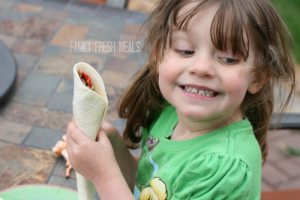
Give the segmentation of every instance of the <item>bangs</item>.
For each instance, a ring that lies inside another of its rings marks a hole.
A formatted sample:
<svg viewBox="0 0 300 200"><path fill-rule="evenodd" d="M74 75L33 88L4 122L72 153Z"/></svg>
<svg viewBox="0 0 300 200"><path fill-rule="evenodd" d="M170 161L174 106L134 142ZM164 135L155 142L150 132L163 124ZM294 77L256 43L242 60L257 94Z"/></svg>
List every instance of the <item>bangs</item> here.
<svg viewBox="0 0 300 200"><path fill-rule="evenodd" d="M177 16L180 9L184 6L195 1L182 1L186 3L178 4L178 5L173 14L173 23L176 28L180 30L186 30L189 22L193 16L205 9L213 5L220 5L212 21L210 29L210 34L212 42L215 48L223 52L231 52L235 56L244 57L242 58L246 61L249 55L249 38L246 23L246 17L242 13L244 12L242 2L238 1L229 1L225 0L221 1L211 0L203 0L196 6L188 12L181 16ZM170 36L170 45L172 42Z"/></svg>

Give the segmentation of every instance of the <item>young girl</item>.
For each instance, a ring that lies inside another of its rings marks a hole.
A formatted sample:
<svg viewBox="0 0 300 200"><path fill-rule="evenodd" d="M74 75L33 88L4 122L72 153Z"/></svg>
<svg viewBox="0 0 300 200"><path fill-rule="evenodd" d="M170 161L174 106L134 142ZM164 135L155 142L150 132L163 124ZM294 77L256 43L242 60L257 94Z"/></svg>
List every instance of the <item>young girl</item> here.
<svg viewBox="0 0 300 200"><path fill-rule="evenodd" d="M150 61L136 73L133 81L123 94L118 108L119 116L127 120L122 139L118 132L112 125L105 121L99 132L98 142L92 141L77 129L73 121L68 125L68 148L71 163L75 170L94 183L102 200L111 199L135 199L145 200L150 199L167 200L198 199L248 199L253 200L260 199L261 175L261 166L266 160L268 149L266 137L274 107L274 91L281 91L281 87L287 82L288 94L278 112L282 115L294 91L295 74L291 57L283 35L290 35L279 15L267 0L162 0L146 20L147 34L145 45ZM142 150L138 157L131 154L127 148L137 148L140 141ZM138 133L142 127L142 134Z"/></svg>

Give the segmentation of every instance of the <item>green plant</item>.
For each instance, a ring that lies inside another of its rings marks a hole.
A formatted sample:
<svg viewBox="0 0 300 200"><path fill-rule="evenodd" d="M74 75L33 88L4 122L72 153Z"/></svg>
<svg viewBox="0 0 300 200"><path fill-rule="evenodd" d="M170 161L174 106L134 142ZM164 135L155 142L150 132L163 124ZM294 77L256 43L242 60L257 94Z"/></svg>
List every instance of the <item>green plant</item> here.
<svg viewBox="0 0 300 200"><path fill-rule="evenodd" d="M296 157L300 156L300 150L295 148L291 146L286 145L286 144L283 143L279 145L281 151L280 154L287 156L298 156Z"/></svg>
<svg viewBox="0 0 300 200"><path fill-rule="evenodd" d="M300 63L300 26L299 22L300 12L300 1L298 0L271 0L271 1L275 7L282 17L284 21L291 33L294 39L296 47L291 44L290 47L292 51L294 57L297 62Z"/></svg>

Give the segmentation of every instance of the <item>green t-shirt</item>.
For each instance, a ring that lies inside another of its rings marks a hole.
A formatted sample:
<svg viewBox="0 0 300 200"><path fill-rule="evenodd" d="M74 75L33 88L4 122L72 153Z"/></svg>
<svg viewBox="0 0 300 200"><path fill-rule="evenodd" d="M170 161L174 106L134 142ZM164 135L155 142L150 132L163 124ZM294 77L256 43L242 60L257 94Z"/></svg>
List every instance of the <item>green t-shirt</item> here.
<svg viewBox="0 0 300 200"><path fill-rule="evenodd" d="M168 106L161 112L156 114L149 128L144 128L142 134L142 153L139 161L135 184L135 197L141 200L155 199L160 200L166 199L171 200L188 200L186 199L208 200L212 199L216 200L225 199L232 200L236 199L243 200L247 199L252 200L260 199L261 185L261 167L262 161L260 147L253 133L252 127L247 118L243 120L206 134L195 138L183 141L175 141L167 139L172 133L174 128L178 121L177 112L173 106Z"/></svg>

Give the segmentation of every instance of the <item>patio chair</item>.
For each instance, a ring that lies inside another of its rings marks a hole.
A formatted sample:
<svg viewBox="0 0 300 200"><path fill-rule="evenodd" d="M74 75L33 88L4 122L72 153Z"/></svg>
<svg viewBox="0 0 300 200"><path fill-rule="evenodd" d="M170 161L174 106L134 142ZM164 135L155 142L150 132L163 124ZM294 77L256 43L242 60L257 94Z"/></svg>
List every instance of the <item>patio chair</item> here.
<svg viewBox="0 0 300 200"><path fill-rule="evenodd" d="M13 92L14 86L16 82L17 74L17 66L14 58L11 52L10 51L3 42L0 41L0 90L0 105L6 101L11 93Z"/></svg>

